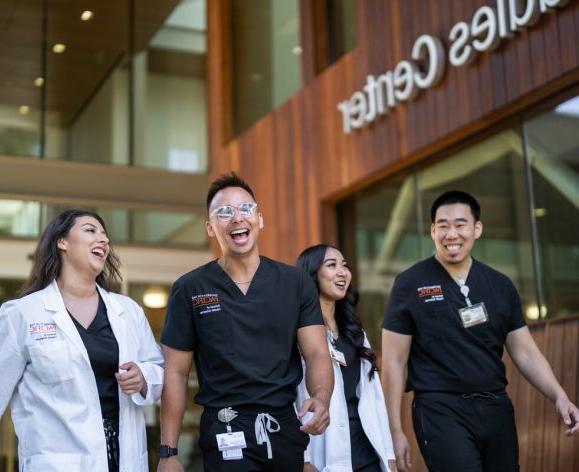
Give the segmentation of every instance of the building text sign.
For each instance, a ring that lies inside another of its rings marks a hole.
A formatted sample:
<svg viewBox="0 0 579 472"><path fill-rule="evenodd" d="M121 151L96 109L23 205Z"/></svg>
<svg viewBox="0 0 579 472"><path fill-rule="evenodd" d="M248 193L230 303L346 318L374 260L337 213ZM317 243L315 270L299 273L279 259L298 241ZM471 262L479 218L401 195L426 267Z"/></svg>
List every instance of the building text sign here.
<svg viewBox="0 0 579 472"><path fill-rule="evenodd" d="M413 45L410 59L398 62L394 68L378 76L369 75L363 88L353 93L350 98L338 104L343 120L343 132L349 133L366 125L395 108L398 103L412 100L422 90L428 89L438 84L444 75L446 64L446 54L442 41L437 37L425 34L417 38ZM455 24L449 32L448 62L453 66L459 67L474 61L480 53L497 49L503 40L512 37L518 32L537 23L542 15L569 3L569 0L497 0L496 7L482 6L474 14L469 23L462 21Z"/></svg>

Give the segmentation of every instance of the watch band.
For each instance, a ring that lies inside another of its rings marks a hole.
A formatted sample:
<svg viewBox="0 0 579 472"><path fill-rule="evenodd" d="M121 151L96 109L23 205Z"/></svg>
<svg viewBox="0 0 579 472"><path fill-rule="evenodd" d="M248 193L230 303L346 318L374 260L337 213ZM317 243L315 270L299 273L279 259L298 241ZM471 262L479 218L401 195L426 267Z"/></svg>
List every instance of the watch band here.
<svg viewBox="0 0 579 472"><path fill-rule="evenodd" d="M161 458L165 458L177 455L178 453L178 448L173 448L167 445L160 445L159 448L159 457Z"/></svg>

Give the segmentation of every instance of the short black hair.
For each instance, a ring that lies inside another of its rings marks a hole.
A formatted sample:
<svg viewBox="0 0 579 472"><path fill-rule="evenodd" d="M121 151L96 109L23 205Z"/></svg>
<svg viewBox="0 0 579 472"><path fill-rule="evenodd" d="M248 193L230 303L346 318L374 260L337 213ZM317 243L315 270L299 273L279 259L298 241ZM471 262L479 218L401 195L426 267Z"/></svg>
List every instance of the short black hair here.
<svg viewBox="0 0 579 472"><path fill-rule="evenodd" d="M231 172L228 174L222 174L215 180L210 184L207 195L207 199L206 203L208 212L209 210L210 204L217 193L222 190L229 187L239 187L247 191L255 201L255 196L253 191L247 182L240 177L234 172Z"/></svg>
<svg viewBox="0 0 579 472"><path fill-rule="evenodd" d="M475 222L480 220L481 209L479 204L475 197L467 192L456 190L452 190L444 193L437 197L433 203L430 210L431 222L435 222L436 213L439 207L446 205L459 203L468 205L474 218Z"/></svg>

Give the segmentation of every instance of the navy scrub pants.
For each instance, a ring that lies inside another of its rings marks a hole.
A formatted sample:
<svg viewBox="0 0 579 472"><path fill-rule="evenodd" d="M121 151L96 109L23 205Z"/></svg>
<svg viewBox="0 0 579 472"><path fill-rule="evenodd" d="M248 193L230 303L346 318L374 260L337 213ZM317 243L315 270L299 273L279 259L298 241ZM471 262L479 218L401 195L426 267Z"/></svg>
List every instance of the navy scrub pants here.
<svg viewBox="0 0 579 472"><path fill-rule="evenodd" d="M199 445L202 452L204 468L205 472L259 472L263 471L280 472L302 472L304 463L304 452L309 442L309 435L299 430L301 424L292 405L278 408L255 406L232 407L239 415L230 422L233 431L243 431L246 438L247 448L243 449L243 460L223 460L222 454L217 448L216 434L226 432L226 425L218 420L218 408L205 408L200 421L200 432ZM264 444L258 445L256 435L256 416L261 413L266 413L275 418L280 428L278 432L268 432L269 440L271 444L272 458L268 458L267 446Z"/></svg>
<svg viewBox="0 0 579 472"><path fill-rule="evenodd" d="M413 420L416 437L423 457L430 472L519 472L518 444L513 406L506 392L455 393L437 392L416 392L413 404Z"/></svg>

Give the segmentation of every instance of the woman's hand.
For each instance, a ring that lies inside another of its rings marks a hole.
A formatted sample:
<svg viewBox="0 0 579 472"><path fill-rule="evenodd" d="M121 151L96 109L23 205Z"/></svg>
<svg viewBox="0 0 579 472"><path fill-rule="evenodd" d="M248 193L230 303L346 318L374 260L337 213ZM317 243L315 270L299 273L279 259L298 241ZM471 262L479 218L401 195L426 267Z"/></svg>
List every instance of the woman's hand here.
<svg viewBox="0 0 579 472"><path fill-rule="evenodd" d="M130 395L141 392L139 393L144 397L146 397L147 391L147 384L141 371L137 364L133 362L129 362L119 366L124 372L114 374L123 393Z"/></svg>

